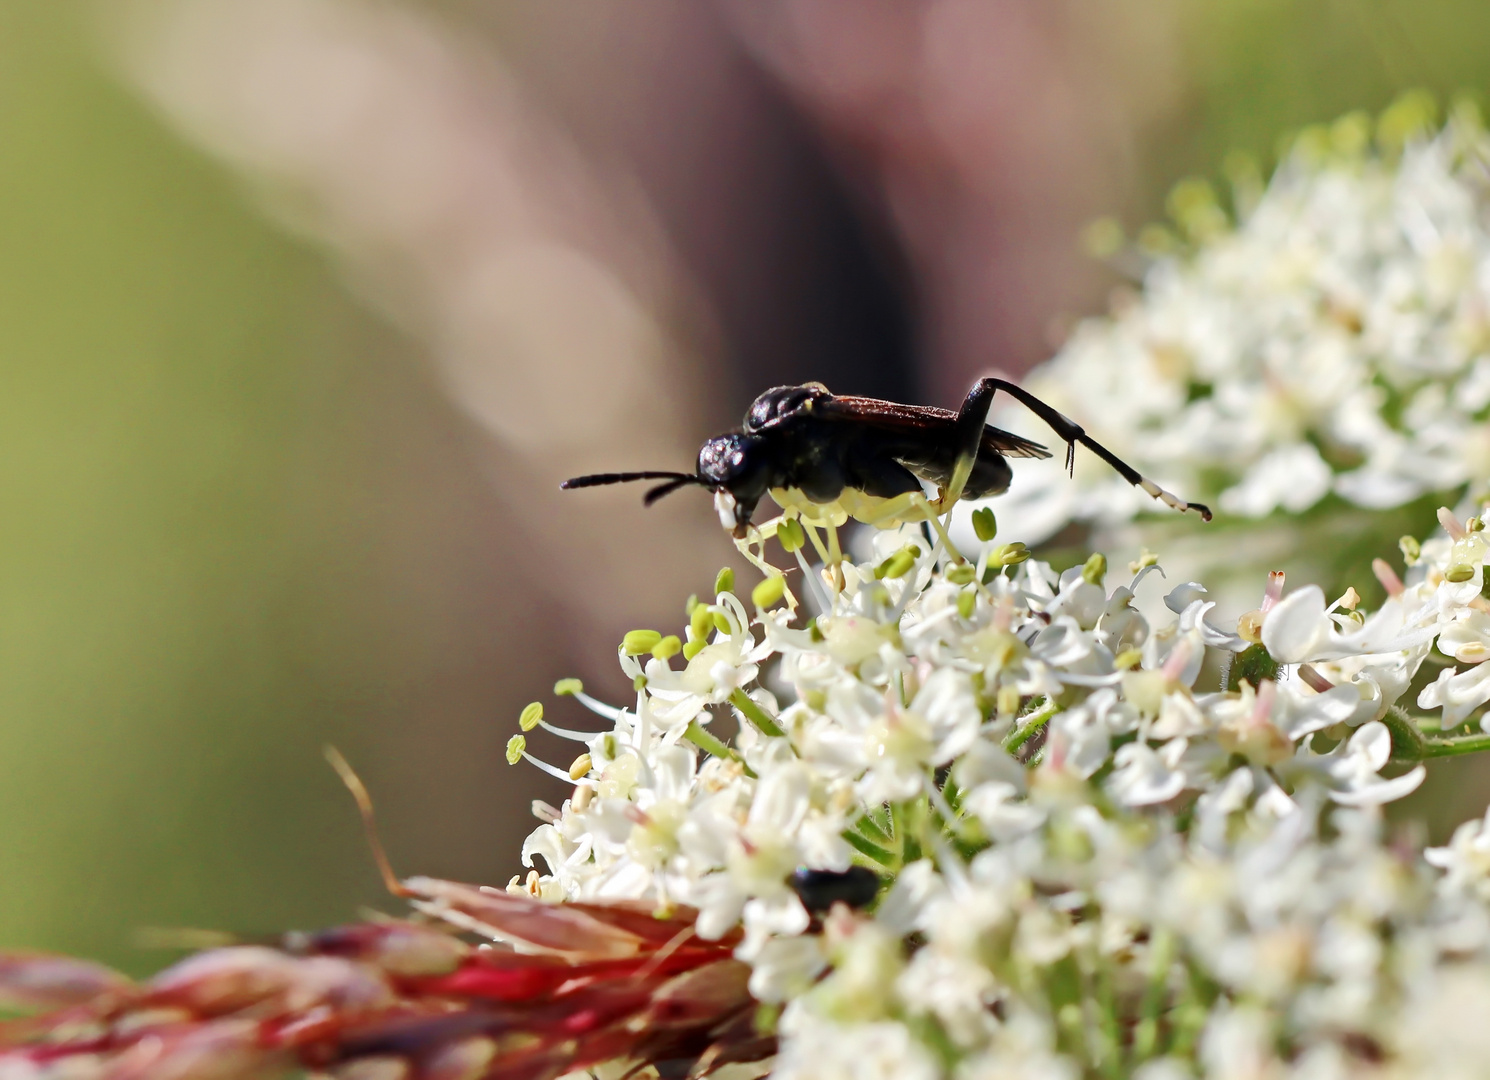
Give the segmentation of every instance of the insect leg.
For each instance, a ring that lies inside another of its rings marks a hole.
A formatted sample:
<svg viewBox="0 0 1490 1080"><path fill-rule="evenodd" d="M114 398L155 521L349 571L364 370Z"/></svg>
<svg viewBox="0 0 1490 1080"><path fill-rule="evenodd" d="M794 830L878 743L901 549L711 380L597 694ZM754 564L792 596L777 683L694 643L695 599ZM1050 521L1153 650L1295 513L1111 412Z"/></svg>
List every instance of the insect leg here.
<svg viewBox="0 0 1490 1080"><path fill-rule="evenodd" d="M1067 443L1066 467L1070 472L1074 467L1074 448L1079 442L1111 466L1124 479L1172 508L1183 511L1194 510L1206 521L1211 521L1211 511L1204 504L1187 502L1160 487L1085 433L1083 428L1048 404L1018 385L1002 379L984 378L969 392L957 416L956 431L959 453L952 479L942 499L942 509L947 509L960 496L976 459L989 409L996 392L1002 390L1029 409Z"/></svg>
<svg viewBox="0 0 1490 1080"><path fill-rule="evenodd" d="M871 515L858 517L861 522L877 527L887 527L898 519L909 521L926 521L931 523L945 549L953 560L959 562L966 561L952 542L943 523L938 515L937 508L921 491L905 493L883 501ZM920 512L918 517L906 517L912 509Z"/></svg>
<svg viewBox="0 0 1490 1080"><path fill-rule="evenodd" d="M818 555L822 560L825 566L831 565L830 553L819 536L815 526L799 519L799 523L803 529L806 538L810 541Z"/></svg>
<svg viewBox="0 0 1490 1080"><path fill-rule="evenodd" d="M758 526L753 523L747 536L733 540L735 545L742 555L765 576L784 576L782 571L771 564L764 557L766 540L776 535L777 529L783 518L779 515ZM792 613L797 610L799 602L789 587L785 587L783 594ZM759 545L759 554L752 550L752 545Z"/></svg>

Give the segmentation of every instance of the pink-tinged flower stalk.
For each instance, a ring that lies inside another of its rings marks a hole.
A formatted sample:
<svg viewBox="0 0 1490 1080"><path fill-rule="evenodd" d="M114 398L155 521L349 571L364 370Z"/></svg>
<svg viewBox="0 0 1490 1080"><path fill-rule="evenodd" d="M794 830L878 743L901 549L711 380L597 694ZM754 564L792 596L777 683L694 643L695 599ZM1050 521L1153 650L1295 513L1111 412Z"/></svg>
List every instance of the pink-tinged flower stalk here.
<svg viewBox="0 0 1490 1080"><path fill-rule="evenodd" d="M0 968L0 994L11 1004L53 1007L51 1012L10 1023L0 1035L0 1076L172 1080L273 1077L301 1069L354 1080L539 1080L606 1062L675 1063L681 1074L771 1055L775 1039L755 1031L748 966L730 956L739 934L706 943L692 932L695 913L682 908L664 916L645 904L551 905L530 899L427 878L408 885L447 925L392 920L287 937L274 946L233 946L196 954L140 985L93 965L52 956L11 957ZM455 925L523 946L474 946L454 936Z"/></svg>

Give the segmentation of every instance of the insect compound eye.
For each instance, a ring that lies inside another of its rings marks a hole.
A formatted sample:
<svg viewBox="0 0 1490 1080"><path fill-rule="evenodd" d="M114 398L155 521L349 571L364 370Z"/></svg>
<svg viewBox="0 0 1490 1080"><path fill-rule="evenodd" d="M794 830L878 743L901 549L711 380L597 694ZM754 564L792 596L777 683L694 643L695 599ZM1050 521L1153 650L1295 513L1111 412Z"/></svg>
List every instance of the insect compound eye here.
<svg viewBox="0 0 1490 1080"><path fill-rule="evenodd" d="M877 896L881 883L879 875L867 867L853 866L843 871L799 868L791 876L788 883L808 910L817 913L826 911L839 901L855 909L865 907Z"/></svg>
<svg viewBox="0 0 1490 1080"><path fill-rule="evenodd" d="M727 489L738 498L757 498L764 493L766 485L767 459L758 452L757 437L739 433L733 433L710 438L700 449L697 467L698 474L708 486Z"/></svg>

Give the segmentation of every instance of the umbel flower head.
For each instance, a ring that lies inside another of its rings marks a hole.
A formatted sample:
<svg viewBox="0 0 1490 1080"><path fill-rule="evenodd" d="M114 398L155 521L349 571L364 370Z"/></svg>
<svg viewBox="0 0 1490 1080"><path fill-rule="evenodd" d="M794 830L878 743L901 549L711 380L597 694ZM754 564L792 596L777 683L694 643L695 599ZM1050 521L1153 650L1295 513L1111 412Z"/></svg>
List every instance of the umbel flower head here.
<svg viewBox="0 0 1490 1080"><path fill-rule="evenodd" d="M986 544L976 564L955 559L913 527L877 533L869 560L806 568L801 584L817 606L811 618L778 574L742 594L725 571L711 598L691 603L679 635L634 630L617 651L637 696L624 707L602 704L569 679L555 688L603 719L599 731L557 727L538 704L525 709L508 760L539 763L569 791L558 808L541 802L522 857L530 870L501 891L419 878L400 886L416 917L201 953L141 984L76 961L29 955L0 965L9 1000L57 1010L6 1029L0 1077L263 1077L297 1067L348 1080L423 1080L764 1074L782 1078L1393 1077L1477 1075L1490 1049L1479 1011L1490 1004L1490 867L1484 822L1463 825L1447 846L1423 852L1387 835L1380 808L1424 782L1424 759L1486 748L1476 712L1489 699L1490 607L1481 595L1489 546L1482 523L1441 512L1442 535L1403 545L1412 557L1403 572L1378 564L1386 601L1366 612L1354 590L1330 603L1317 587L1258 581L1259 608L1224 626L1200 584L1170 585L1152 557L1117 571L1100 554L1060 574L1018 545ZM552 747L577 739L584 748L566 768L528 749L528 734ZM1133 605L1136 590L1166 589L1167 618L1151 623ZM777 533L816 541L809 522Z"/></svg>
<svg viewBox="0 0 1490 1080"><path fill-rule="evenodd" d="M1433 127L1433 101L1416 92L1405 96L1377 119L1359 112L1300 133L1265 186L1255 166L1239 158L1230 163L1231 197L1225 204L1206 181L1185 181L1170 197L1174 228L1150 227L1127 252L1115 223L1093 229L1094 246L1143 278L1141 296L1128 295L1104 318L1082 322L1056 357L1032 373L1026 384L1146 474L1214 505L1231 519L1302 513L1329 499L1369 509L1396 507L1432 492L1453 503L1464 490L1482 494L1490 469L1490 141L1473 106L1456 105L1445 127ZM1018 475L1001 513L1018 519L1029 543L1076 519L1112 524L1149 509L1131 491L1097 469L1078 469L1076 485L1055 483L1053 468L1033 464Z"/></svg>
<svg viewBox="0 0 1490 1080"><path fill-rule="evenodd" d="M690 600L677 634L637 629L617 649L635 700L607 705L569 679L554 688L567 712L596 715L583 729L551 723L541 702L524 709L506 758L539 766L557 782L505 890L420 878L390 885L413 908L408 916L202 952L140 984L87 962L37 955L0 956L0 1003L37 1014L0 1026L0 1080L233 1080L303 1073L340 1080L498 1080L765 1075L791 1080L1073 1080L1100 1077L1314 1080L1484 1076L1490 1044L1490 813L1427 851L1387 829L1382 808L1428 781L1427 759L1490 749L1490 611L1485 578L1490 546L1480 507L1490 463L1490 242L1485 221L1490 140L1466 110L1433 130L1419 98L1406 98L1373 125L1357 114L1301 137L1268 186L1239 177L1231 216L1199 185L1181 186L1173 201L1184 235L1148 236L1144 299L1081 329L1031 386L1147 472L1185 492L1209 493L1232 518L1325 509L1337 519L1447 492L1438 532L1372 564L1382 604L1259 571L1248 586L1258 605L1233 622L1217 615L1216 582L1169 581L1153 555L1120 569L1099 553L1058 572L1019 543L999 543L986 507L962 521L981 542L975 563L957 557L940 523L876 532L865 560L844 560L831 514L793 503L747 556L768 575L746 593L725 570L707 598ZM1082 472L1071 486L1026 468L1004 506L1026 541L1077 517L1120 522L1138 510L1131 489ZM802 602L763 557L767 534L795 559Z"/></svg>

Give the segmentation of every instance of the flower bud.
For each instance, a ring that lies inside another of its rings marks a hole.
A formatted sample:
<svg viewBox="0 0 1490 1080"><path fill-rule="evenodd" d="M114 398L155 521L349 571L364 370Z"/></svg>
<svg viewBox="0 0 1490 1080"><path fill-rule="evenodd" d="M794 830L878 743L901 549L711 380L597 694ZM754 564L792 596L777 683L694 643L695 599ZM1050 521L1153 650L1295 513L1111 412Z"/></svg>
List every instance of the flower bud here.
<svg viewBox="0 0 1490 1080"><path fill-rule="evenodd" d="M635 656L648 653L662 640L662 636L658 631L641 629L629 631L623 639L622 650L627 656Z"/></svg>
<svg viewBox="0 0 1490 1080"><path fill-rule="evenodd" d="M989 561L990 565L1012 566L1024 562L1030 558L1031 554L1026 545L1021 542L1008 543L995 550Z"/></svg>
<svg viewBox="0 0 1490 1080"><path fill-rule="evenodd" d="M1129 563L1129 572L1135 574L1144 569L1158 564L1158 556L1154 553L1144 549L1141 553L1138 559Z"/></svg>
<svg viewBox="0 0 1490 1080"><path fill-rule="evenodd" d="M1100 553L1093 553L1086 561L1082 570L1082 576L1084 581L1095 586L1103 586L1107 569L1107 562L1105 556Z"/></svg>
<svg viewBox="0 0 1490 1080"><path fill-rule="evenodd" d="M875 577L879 579L897 579L904 576L913 568L921 554L920 548L915 545L907 545L888 557L875 568Z"/></svg>
<svg viewBox="0 0 1490 1080"><path fill-rule="evenodd" d="M976 568L970 563L959 563L948 567L944 575L947 581L957 585L964 585L969 584L976 578Z"/></svg>
<svg viewBox="0 0 1490 1080"><path fill-rule="evenodd" d="M709 631L714 624L714 614L707 605L700 603L694 607L690 617L689 631L692 639L702 643L707 637Z"/></svg>
<svg viewBox="0 0 1490 1080"><path fill-rule="evenodd" d="M756 607L762 609L768 608L782 599L785 593L786 585L784 576L780 574L774 574L765 578L754 587L751 594L752 600Z"/></svg>

